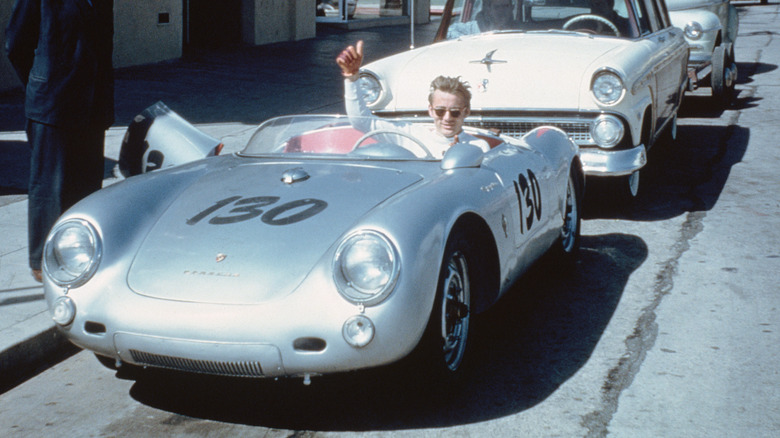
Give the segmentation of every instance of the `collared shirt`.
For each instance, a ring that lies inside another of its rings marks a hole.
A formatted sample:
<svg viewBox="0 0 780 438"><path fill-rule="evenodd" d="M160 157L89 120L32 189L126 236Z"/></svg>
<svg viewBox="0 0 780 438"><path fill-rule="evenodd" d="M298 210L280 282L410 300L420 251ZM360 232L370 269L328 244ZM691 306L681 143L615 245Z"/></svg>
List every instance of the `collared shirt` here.
<svg viewBox="0 0 780 438"><path fill-rule="evenodd" d="M453 137L446 137L438 132L431 125L409 123L404 125L410 134L422 141L435 158L442 158L444 154L454 143L456 136L459 143L466 143L477 147L486 152L491 150L487 142L474 136L462 131ZM390 123L373 115L366 105L362 95L362 89L357 86L357 81L344 79L346 113L350 117L361 117L361 119L353 119L353 127L367 131L383 127L381 125ZM409 146L409 149L419 157L424 157L424 152L418 147ZM354 126L364 124L365 117L370 117L373 121L370 126ZM400 124L391 124L394 128L398 129Z"/></svg>

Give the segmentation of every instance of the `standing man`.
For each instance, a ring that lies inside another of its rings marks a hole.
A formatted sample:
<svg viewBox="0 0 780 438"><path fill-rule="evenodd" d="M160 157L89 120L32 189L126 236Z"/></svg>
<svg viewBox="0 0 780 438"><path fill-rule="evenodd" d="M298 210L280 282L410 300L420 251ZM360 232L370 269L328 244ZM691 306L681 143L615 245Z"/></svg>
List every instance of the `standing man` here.
<svg viewBox="0 0 780 438"><path fill-rule="evenodd" d="M34 279L41 281L42 252L47 234L60 215L79 200L102 187L104 168L104 147L105 131L114 121L112 49L113 41L113 0L16 0L6 32L6 52L25 88L26 131L31 151L28 209L29 262Z"/></svg>

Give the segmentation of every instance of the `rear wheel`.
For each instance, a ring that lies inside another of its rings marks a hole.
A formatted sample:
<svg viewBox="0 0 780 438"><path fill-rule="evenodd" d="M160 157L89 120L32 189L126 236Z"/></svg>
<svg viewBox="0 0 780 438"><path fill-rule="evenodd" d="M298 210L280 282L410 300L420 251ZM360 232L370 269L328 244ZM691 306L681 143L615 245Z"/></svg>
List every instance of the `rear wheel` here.
<svg viewBox="0 0 780 438"><path fill-rule="evenodd" d="M572 165L567 185L567 189L563 225L561 229L561 233L556 251L565 260L571 262L575 259L579 251L580 241L580 232L582 205L582 201L584 194L584 183L581 171L577 166Z"/></svg>

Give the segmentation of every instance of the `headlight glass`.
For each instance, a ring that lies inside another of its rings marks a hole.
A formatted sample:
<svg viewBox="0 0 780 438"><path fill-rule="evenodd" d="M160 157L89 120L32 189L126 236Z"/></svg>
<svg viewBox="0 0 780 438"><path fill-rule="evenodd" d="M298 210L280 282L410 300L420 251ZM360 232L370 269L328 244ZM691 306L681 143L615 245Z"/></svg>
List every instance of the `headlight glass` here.
<svg viewBox="0 0 780 438"><path fill-rule="evenodd" d="M602 115L595 119L591 126L591 136L598 146L605 148L611 148L617 145L623 137L624 131L623 123L617 117L610 115Z"/></svg>
<svg viewBox="0 0 780 438"><path fill-rule="evenodd" d="M625 89L622 79L616 74L608 71L598 73L594 80L593 79L592 90L593 94L597 101L605 105L611 105L617 103L622 97L625 91Z"/></svg>
<svg viewBox="0 0 780 438"><path fill-rule="evenodd" d="M340 293L350 302L371 305L381 302L391 292L399 273L399 264L397 252L392 243L383 235L375 231L363 231L351 235L342 242L337 251L334 261L334 277Z"/></svg>
<svg viewBox="0 0 780 438"><path fill-rule="evenodd" d="M357 86L361 89L366 103L369 106L376 104L380 99L382 95L382 87L378 79L372 75L364 73L360 75Z"/></svg>
<svg viewBox="0 0 780 438"><path fill-rule="evenodd" d="M687 23L685 27L684 32L687 38L695 40L700 39L703 33L703 28L698 22L692 21Z"/></svg>
<svg viewBox="0 0 780 438"><path fill-rule="evenodd" d="M94 273L98 265L101 253L101 244L96 230L87 221L75 219L66 221L56 226L49 235L44 248L43 267L54 282L59 286L76 287L85 283Z"/></svg>

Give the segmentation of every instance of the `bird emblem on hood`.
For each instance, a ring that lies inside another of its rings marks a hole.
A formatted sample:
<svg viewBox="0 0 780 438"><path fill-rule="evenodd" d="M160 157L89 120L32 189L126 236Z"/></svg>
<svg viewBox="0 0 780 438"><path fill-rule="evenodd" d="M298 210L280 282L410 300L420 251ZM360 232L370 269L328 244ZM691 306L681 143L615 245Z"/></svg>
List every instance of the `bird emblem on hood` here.
<svg viewBox="0 0 780 438"><path fill-rule="evenodd" d="M492 64L507 63L507 60L494 60L493 57L494 53L499 49L494 49L486 54L482 59L470 61L470 63L477 63L485 65L488 71L488 72L492 72L491 68Z"/></svg>

